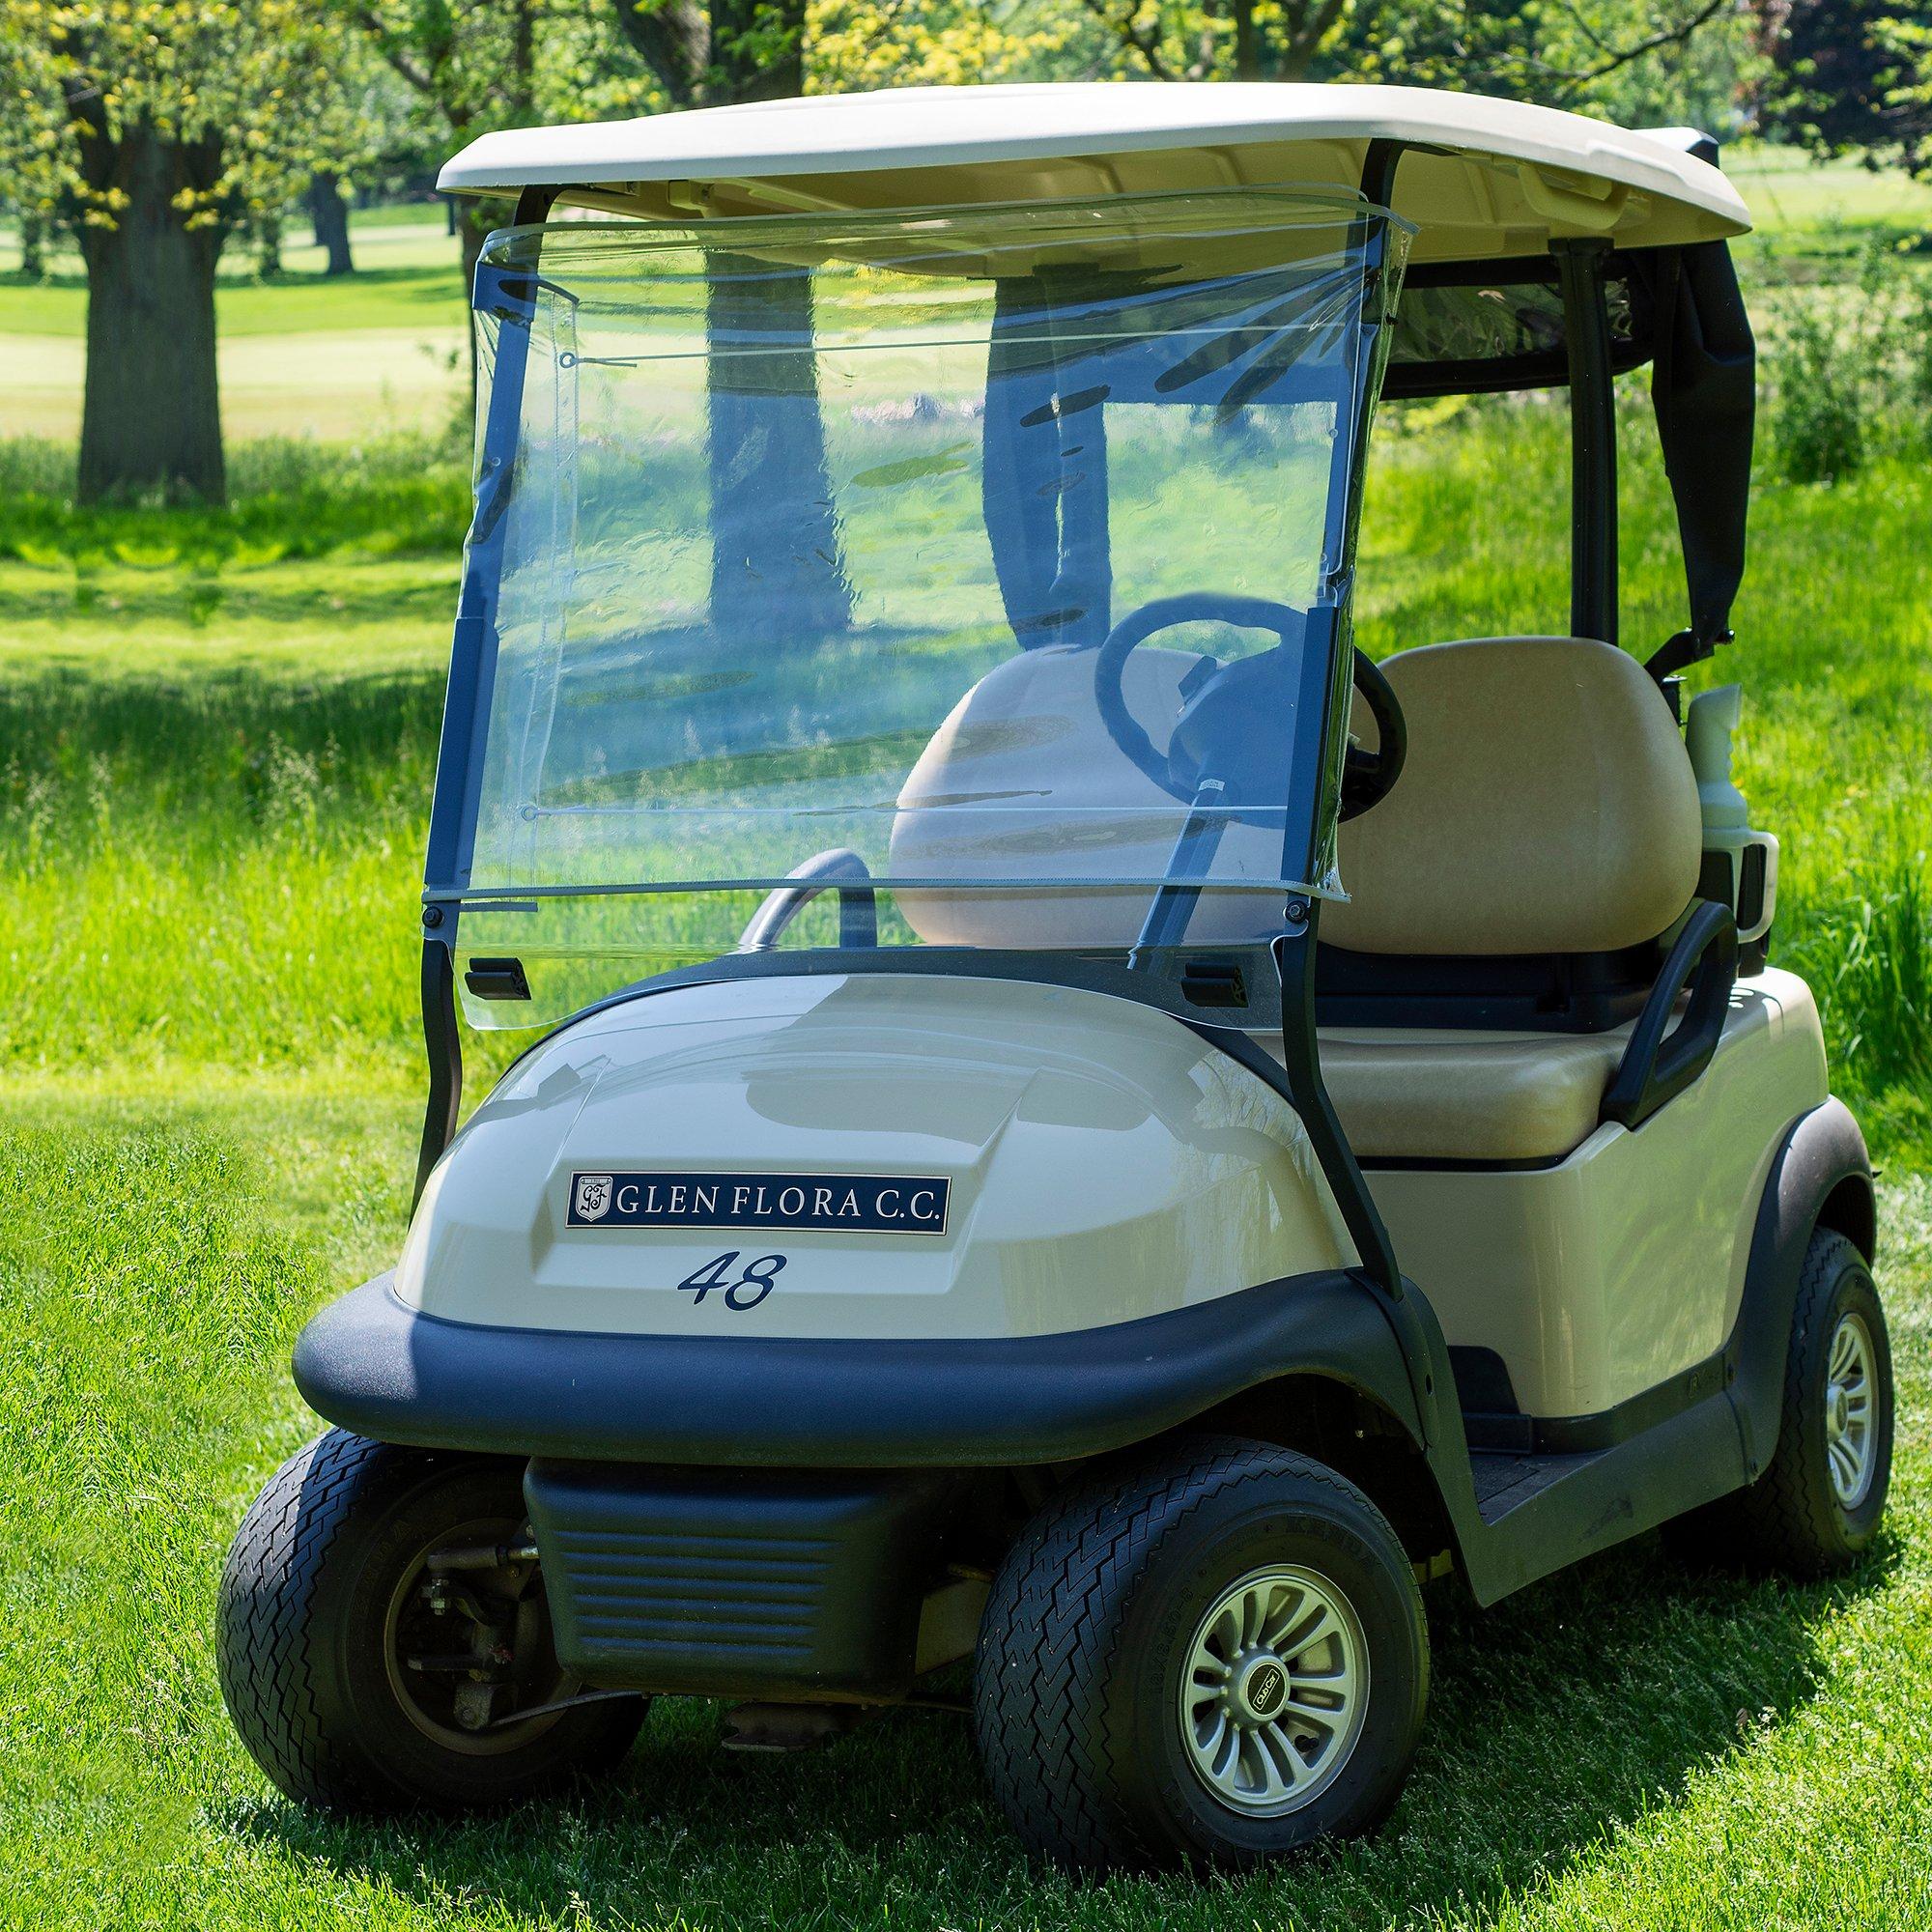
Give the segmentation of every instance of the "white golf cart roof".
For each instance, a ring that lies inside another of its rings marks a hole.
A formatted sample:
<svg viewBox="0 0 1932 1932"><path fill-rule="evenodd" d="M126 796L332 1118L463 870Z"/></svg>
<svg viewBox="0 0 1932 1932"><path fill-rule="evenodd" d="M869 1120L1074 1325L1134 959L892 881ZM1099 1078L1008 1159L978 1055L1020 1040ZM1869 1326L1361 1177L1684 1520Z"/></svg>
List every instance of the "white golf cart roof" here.
<svg viewBox="0 0 1932 1932"><path fill-rule="evenodd" d="M1389 86L1270 83L1049 84L912 89L800 99L489 134L472 143L441 169L441 190L495 195L533 186L563 186L563 203L661 221L794 211L885 210L1042 199L1066 200L1236 185L1360 187L1371 142L1396 142L1406 149L1393 195L1396 212L1417 225L1415 260L1452 261L1543 254L1552 237L1600 235L1630 247L1671 246L1733 237L1750 226L1744 201L1719 169L1690 152L1701 138L1686 128L1638 133L1559 110L1445 91Z"/></svg>

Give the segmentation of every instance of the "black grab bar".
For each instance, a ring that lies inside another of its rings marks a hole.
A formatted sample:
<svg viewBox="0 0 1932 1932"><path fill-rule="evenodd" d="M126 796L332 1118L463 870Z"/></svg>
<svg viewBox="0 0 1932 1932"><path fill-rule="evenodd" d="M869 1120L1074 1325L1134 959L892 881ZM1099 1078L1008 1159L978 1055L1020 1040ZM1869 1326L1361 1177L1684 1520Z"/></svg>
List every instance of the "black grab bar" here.
<svg viewBox="0 0 1932 1932"><path fill-rule="evenodd" d="M1728 1013L1730 994L1736 979L1739 944L1731 908L1716 900L1701 900L1686 922L1639 1015L1623 1057L1604 1097L1600 1119L1634 1129L1703 1074L1716 1051ZM1690 995L1681 1021L1665 1035L1677 1003L1688 987Z"/></svg>

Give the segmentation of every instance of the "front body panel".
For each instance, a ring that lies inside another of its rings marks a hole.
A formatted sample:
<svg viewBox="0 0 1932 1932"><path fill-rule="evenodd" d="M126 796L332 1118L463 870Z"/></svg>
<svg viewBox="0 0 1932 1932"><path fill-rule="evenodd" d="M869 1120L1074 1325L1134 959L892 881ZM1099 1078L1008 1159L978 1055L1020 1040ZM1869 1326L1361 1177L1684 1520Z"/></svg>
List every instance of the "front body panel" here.
<svg viewBox="0 0 1932 1932"><path fill-rule="evenodd" d="M1774 969L1737 985L1725 1033L1711 1066L1693 1086L1633 1132L1605 1123L1556 1166L1524 1170L1380 1169L1368 1177L1406 1275L1429 1295L1450 1345L1492 1349L1506 1363L1520 1406L1533 1416L1599 1415L1717 1353L1738 1316L1755 1216L1771 1163L1791 1122L1827 1098L1826 1065L1816 1007L1804 980Z"/></svg>
<svg viewBox="0 0 1932 1932"><path fill-rule="evenodd" d="M1346 1266L1354 1256L1299 1120L1275 1092L1170 1015L1090 990L1007 980L865 975L741 980L680 988L614 1005L565 1029L516 1065L453 1144L425 1189L395 1285L404 1305L460 1322L582 1332L872 1340L1025 1337L1090 1329L1184 1308L1264 1283Z"/></svg>

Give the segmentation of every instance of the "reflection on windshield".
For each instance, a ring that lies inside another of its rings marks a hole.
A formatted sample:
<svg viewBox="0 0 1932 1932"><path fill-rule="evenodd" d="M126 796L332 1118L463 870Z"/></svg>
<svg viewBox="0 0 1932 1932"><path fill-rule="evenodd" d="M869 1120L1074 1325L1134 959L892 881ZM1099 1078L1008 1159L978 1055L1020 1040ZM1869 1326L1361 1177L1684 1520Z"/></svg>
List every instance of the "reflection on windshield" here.
<svg viewBox="0 0 1932 1932"><path fill-rule="evenodd" d="M495 650L469 862L447 885L472 895L769 889L813 853L844 849L895 893L895 917L916 938L980 944L1131 944L1162 881L1200 885L1190 935L1251 938L1277 921L1283 886L1322 889L1332 844L1327 693L1346 630L1309 619L1341 602L1356 449L1402 239L1354 202L1245 192L923 217L799 217L731 224L731 249L631 225L565 224L496 237L487 255L507 294L481 316L497 384L521 377L521 418L493 607Z"/></svg>

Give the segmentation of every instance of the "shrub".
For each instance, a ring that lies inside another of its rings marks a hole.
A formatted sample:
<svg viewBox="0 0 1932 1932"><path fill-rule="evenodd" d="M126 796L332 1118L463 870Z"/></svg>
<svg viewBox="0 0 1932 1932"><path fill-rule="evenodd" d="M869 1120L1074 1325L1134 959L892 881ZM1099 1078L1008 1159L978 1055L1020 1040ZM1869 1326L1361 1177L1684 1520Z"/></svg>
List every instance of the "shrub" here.
<svg viewBox="0 0 1932 1932"><path fill-rule="evenodd" d="M1875 238L1864 245L1855 285L1790 288L1773 308L1768 364L1772 378L1772 442L1778 469L1789 481L1830 484L1857 473L1874 456L1923 438L1926 410L1932 407L1932 296L1901 246Z"/></svg>

